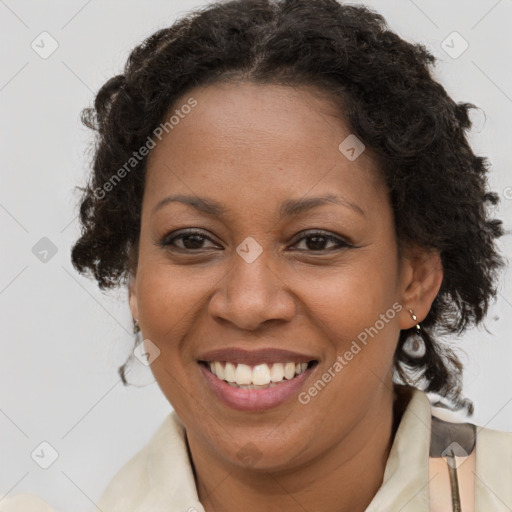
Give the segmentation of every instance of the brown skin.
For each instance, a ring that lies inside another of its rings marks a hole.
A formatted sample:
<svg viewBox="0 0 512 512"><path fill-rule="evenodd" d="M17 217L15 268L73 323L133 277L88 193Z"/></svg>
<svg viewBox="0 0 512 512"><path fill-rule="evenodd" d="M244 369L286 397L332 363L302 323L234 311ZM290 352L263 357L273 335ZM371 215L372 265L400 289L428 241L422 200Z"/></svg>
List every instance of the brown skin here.
<svg viewBox="0 0 512 512"><path fill-rule="evenodd" d="M138 266L130 288L130 310L140 324L143 336L157 345L162 352L151 367L158 384L186 427L199 495L206 511L364 511L380 486L393 438L393 357L400 330L416 325L407 309L412 308L420 321L426 316L442 282L439 254L409 249L399 258L391 206L383 181L368 149L352 163L337 148L351 132L329 99L312 88L230 83L197 88L182 97L175 109L193 96L199 104L153 149L149 157L143 204ZM275 408L258 413L238 412L220 402L206 384L197 364L198 354L209 349L232 346L254 349L274 346L313 355L320 362L306 383L306 390L344 354L358 334L378 320L396 302L403 307L307 406L294 398ZM364 210L364 214L331 202L285 219L278 218L282 201L330 194L340 194ZM224 217L208 216L187 205L171 202L151 216L155 204L171 193L213 198L229 210ZM198 240L178 239L173 243L189 252L159 247L158 242L171 232L198 227L206 238ZM235 248L250 235L264 248L262 254L250 265L236 253ZM337 248L336 242L307 239L303 231L323 230L356 246ZM252 467L236 456L238 451L251 441L260 457Z"/></svg>

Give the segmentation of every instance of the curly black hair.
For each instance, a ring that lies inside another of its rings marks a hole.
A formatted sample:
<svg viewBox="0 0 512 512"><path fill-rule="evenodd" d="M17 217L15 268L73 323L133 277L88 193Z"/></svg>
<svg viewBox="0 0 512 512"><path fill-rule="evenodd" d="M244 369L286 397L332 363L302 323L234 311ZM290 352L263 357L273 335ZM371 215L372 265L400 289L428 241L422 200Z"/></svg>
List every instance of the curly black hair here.
<svg viewBox="0 0 512 512"><path fill-rule="evenodd" d="M72 248L72 264L79 272L92 274L101 290L123 284L137 265L142 200L147 157L140 157L139 151L183 95L194 87L222 81L249 81L253 83L316 86L341 107L352 133L362 140L376 160L388 186L400 249L410 244L439 251L444 273L441 288L422 324L421 334L426 350L420 358L403 349L416 329L401 330L394 361L395 378L446 398L454 410L464 407L472 415L472 403L461 396L463 367L450 344L440 338L447 334L459 334L483 320L496 291L497 275L506 262L497 250L495 240L504 234L501 220L489 218L488 206L498 204L498 194L487 190L488 159L474 154L465 135L472 125L469 114L474 104L454 102L431 74L436 59L423 45L406 42L389 29L383 16L364 6L344 5L334 0L236 0L208 5L179 19L172 26L158 30L131 51L122 73L109 79L96 94L94 107L82 110L81 121L97 133L92 168L86 187L77 187L83 192L80 205L81 235ZM134 168L126 170L128 160Z"/></svg>

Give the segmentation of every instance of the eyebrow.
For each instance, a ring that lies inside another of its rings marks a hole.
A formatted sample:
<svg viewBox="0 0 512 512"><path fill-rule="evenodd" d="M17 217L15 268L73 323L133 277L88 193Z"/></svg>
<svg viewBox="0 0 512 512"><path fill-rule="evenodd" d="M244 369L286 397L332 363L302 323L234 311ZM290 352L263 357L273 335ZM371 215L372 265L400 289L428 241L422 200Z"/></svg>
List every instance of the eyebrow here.
<svg viewBox="0 0 512 512"><path fill-rule="evenodd" d="M349 208L363 216L365 216L364 210L356 204L344 197L337 195L329 194L324 196L298 199L290 199L283 202L280 208L280 219L300 214L322 205L332 203ZM152 210L151 215L168 204L175 202L186 204L208 215L219 217L228 214L228 209L216 201L210 198L193 196L179 194L165 197L156 204Z"/></svg>
<svg viewBox="0 0 512 512"><path fill-rule="evenodd" d="M168 196L159 201L152 210L151 215L168 204L174 202L178 202L189 205L206 214L213 216L221 216L227 214L227 209L219 203L209 198L202 198L195 196L191 196L179 194Z"/></svg>
<svg viewBox="0 0 512 512"><path fill-rule="evenodd" d="M297 199L299 200L292 199L284 201L280 209L280 218L296 215L310 210L315 207L331 203L337 204L351 209L365 217L365 213L361 207L344 197L337 195L330 194L325 196Z"/></svg>

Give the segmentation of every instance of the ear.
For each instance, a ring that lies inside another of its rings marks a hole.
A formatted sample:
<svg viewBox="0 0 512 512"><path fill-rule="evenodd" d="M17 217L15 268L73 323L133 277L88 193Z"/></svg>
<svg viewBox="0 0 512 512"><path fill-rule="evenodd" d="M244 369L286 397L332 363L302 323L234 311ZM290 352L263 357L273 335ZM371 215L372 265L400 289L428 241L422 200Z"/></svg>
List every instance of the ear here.
<svg viewBox="0 0 512 512"><path fill-rule="evenodd" d="M401 329L409 329L424 320L430 310L432 304L440 289L443 279L443 271L441 259L438 250L426 249L415 247L409 247L404 250L401 264L402 268L401 303L403 307L399 321ZM411 309L417 317L416 323L413 319L408 309Z"/></svg>
<svg viewBox="0 0 512 512"><path fill-rule="evenodd" d="M132 272L129 277L128 287L129 303L130 308L131 312L133 318L137 320L139 319L139 315L136 290L137 288L136 277Z"/></svg>

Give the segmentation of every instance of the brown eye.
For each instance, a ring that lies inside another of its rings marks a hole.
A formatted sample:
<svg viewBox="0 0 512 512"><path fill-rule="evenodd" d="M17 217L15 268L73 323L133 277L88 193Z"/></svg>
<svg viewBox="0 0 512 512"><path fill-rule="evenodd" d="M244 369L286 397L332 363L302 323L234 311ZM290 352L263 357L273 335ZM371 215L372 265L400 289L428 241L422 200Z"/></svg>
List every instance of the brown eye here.
<svg viewBox="0 0 512 512"><path fill-rule="evenodd" d="M338 248L345 248L352 247L352 245L339 238L332 235L321 232L313 232L299 239L298 242L305 241L305 246L305 250L317 252L320 251L337 249ZM327 247L325 246L330 243L334 243L334 247ZM304 250L304 249L297 249L300 250Z"/></svg>
<svg viewBox="0 0 512 512"><path fill-rule="evenodd" d="M205 235L201 231L193 230L188 230L174 236L166 235L159 244L161 247L186 251L191 251L212 248L210 247L204 247L205 240L213 243L211 239ZM216 244L215 247L219 247Z"/></svg>

